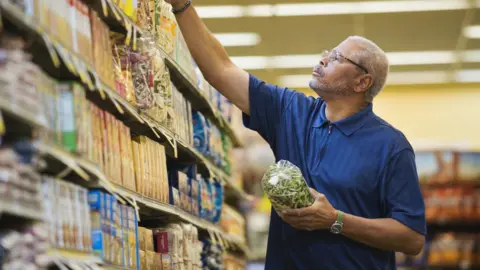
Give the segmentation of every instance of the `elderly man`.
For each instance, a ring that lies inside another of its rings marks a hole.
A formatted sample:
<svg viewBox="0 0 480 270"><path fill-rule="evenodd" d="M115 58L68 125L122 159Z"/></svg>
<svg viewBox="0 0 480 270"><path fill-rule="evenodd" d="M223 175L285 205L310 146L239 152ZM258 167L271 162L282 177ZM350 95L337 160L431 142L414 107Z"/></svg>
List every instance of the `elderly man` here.
<svg viewBox="0 0 480 270"><path fill-rule="evenodd" d="M247 127L258 132L270 145L277 159L289 160L300 168L316 200L311 207L278 213L272 212L266 263L266 269L276 270L287 269L356 269L375 270L395 269L395 251L413 255L419 253L424 245L426 231L423 201L418 181L413 150L404 135L372 112L372 101L384 86L388 71L388 63L385 53L374 43L362 37L349 37L323 56L314 67L309 85L320 97L315 99L288 89L267 84L233 64L224 49L207 29L188 0L168 0L172 5L177 19L192 55L208 81L244 112L244 122Z"/></svg>

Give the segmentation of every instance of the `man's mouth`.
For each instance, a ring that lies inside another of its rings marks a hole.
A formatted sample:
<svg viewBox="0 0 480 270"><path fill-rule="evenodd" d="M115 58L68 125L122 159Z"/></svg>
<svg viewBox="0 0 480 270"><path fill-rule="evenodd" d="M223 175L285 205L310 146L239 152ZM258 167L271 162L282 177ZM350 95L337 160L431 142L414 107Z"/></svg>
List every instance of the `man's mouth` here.
<svg viewBox="0 0 480 270"><path fill-rule="evenodd" d="M321 77L323 76L323 72L319 70L315 69L314 71L313 69L312 76Z"/></svg>

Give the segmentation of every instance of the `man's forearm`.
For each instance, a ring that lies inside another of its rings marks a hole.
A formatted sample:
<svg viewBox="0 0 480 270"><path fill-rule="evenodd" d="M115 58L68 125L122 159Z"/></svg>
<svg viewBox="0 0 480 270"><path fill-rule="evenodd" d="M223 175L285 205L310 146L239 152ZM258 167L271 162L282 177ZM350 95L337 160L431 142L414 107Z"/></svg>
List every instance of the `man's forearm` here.
<svg viewBox="0 0 480 270"><path fill-rule="evenodd" d="M419 253L423 247L424 243L424 236L414 231L397 221L391 218L377 219L369 219L351 215L345 213L343 235L344 235L354 240L379 249L396 251L405 253L411 255L415 255Z"/></svg>
<svg viewBox="0 0 480 270"><path fill-rule="evenodd" d="M210 32L198 15L192 5L183 12L176 16L177 21L182 31L185 40L192 55L203 74L208 81L215 80L215 75L220 73L225 66L231 63L227 53L223 47L218 41Z"/></svg>

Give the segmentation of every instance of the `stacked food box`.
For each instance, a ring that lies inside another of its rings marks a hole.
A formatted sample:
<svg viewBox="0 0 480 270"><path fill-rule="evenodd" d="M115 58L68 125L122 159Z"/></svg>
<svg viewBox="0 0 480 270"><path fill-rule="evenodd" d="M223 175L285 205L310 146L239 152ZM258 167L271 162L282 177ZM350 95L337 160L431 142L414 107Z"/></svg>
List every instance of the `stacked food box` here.
<svg viewBox="0 0 480 270"><path fill-rule="evenodd" d="M88 193L88 201L90 208L90 212L92 223L91 236L92 234L92 248L94 252L106 262L114 265L123 266L129 269L136 268L138 251L137 240L138 222L137 217L133 208L129 206L119 204L114 196L98 190L93 190Z"/></svg>

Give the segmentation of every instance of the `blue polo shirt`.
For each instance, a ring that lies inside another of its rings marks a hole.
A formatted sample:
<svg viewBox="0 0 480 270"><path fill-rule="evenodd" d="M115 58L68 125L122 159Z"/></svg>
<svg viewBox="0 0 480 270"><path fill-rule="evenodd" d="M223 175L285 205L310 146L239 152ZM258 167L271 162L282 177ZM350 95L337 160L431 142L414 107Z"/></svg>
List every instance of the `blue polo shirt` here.
<svg viewBox="0 0 480 270"><path fill-rule="evenodd" d="M259 133L270 145L277 160L288 160L300 168L306 180L310 186L326 196L334 208L356 216L373 219L378 218L393 218L425 236L426 228L424 202L421 194L412 147L402 133L374 114L370 105L361 111L343 120L331 123L325 117L325 102L320 98L307 97L301 93L267 84L250 74L249 88L250 116L244 115L245 126ZM335 235L326 230L308 231L296 230L282 220L272 208L266 263L266 270L321 269L352 269L379 270L396 269L394 252L376 249L350 239L342 235Z"/></svg>

